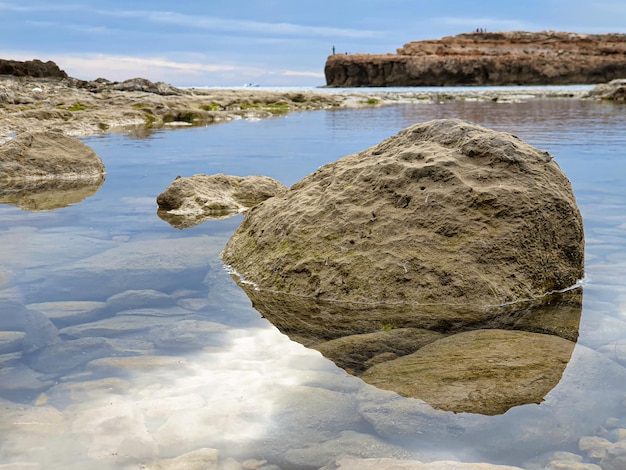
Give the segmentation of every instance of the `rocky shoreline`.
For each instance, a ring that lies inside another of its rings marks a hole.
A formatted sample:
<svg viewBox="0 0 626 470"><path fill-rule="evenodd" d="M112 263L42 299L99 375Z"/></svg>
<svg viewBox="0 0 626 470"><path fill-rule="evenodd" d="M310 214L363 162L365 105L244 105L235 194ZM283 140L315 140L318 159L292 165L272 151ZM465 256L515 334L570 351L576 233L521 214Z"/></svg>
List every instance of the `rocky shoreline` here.
<svg viewBox="0 0 626 470"><path fill-rule="evenodd" d="M518 31L496 32L477 31L439 39L409 42L392 54L334 54L328 57L325 66L326 82L328 86L342 87L377 86L384 87L397 86L522 85L556 85L596 83L621 78L626 75L626 61L623 56L626 51L626 34L585 34L549 31L533 32Z"/></svg>
<svg viewBox="0 0 626 470"><path fill-rule="evenodd" d="M438 103L453 100L495 101L512 102L546 98L585 98L589 91L583 88L568 88L540 87L512 89L481 89L392 91L383 89L358 92L348 90L324 89L293 91L271 91L260 89L206 89L196 88L182 89L160 82L155 83L139 78L115 83L104 79L86 82L72 78L45 78L0 76L0 143L25 131L61 131L69 136L80 137L111 132L134 132L141 135L157 128L206 125L239 119L264 118L295 111L366 107L418 103Z"/></svg>

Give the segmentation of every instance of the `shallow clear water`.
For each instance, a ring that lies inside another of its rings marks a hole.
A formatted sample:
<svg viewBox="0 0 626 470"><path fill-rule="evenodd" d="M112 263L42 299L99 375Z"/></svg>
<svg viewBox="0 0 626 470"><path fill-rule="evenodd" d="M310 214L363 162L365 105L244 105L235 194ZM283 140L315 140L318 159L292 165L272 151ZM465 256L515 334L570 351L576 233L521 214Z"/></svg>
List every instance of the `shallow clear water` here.
<svg viewBox="0 0 626 470"><path fill-rule="evenodd" d="M452 459L521 465L543 452L562 450L578 452L579 437L594 435L609 417L625 429L626 342L626 106L572 100L538 100L525 103L455 102L292 114L260 121L239 121L207 127L155 132L143 138L114 134L84 139L102 158L109 174L101 188L83 201L53 210L31 211L0 204L0 382L0 463L38 463L43 468L133 468L200 449L219 449L220 462L262 458L283 468L316 468L345 453L366 457L393 457L426 460ZM437 412L421 402L376 389L349 375L321 355L290 340L259 315L223 267L218 255L242 217L209 221L181 232L157 217L155 197L178 175L225 173L237 175L265 174L289 186L321 165L373 145L416 122L445 117L459 117L512 133L553 155L572 182L586 225L586 278L579 341L560 382L540 404L521 405L497 416Z"/></svg>

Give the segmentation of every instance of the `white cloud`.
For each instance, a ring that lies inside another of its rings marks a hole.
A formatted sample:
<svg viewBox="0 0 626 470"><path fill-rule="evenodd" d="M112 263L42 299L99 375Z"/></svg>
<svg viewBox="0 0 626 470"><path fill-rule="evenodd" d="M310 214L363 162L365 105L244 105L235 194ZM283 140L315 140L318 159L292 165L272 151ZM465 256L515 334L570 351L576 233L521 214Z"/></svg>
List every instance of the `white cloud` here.
<svg viewBox="0 0 626 470"><path fill-rule="evenodd" d="M112 16L124 18L135 18L160 23L171 24L184 27L190 27L215 31L242 32L246 34L254 33L271 35L308 36L364 38L372 38L380 36L380 32L368 30L361 30L334 28L321 26L310 26L288 23L274 23L243 20L236 20L206 16L196 16L164 11L126 11L118 10L110 11L100 10L96 12L101 15Z"/></svg>
<svg viewBox="0 0 626 470"><path fill-rule="evenodd" d="M0 11L23 12L43 12L60 11L58 12L67 11L75 11L83 8L83 6L76 4L55 4L25 5L16 3L0 2Z"/></svg>
<svg viewBox="0 0 626 470"><path fill-rule="evenodd" d="M52 60L71 77L87 80L92 80L100 77L115 81L122 81L133 78L140 77L155 81L162 81L178 86L203 86L207 84L225 86L237 86L243 83L251 82L277 86L284 85L316 85L325 77L322 73L303 71L267 69L261 67L236 65L225 63L219 63L197 54L187 56L187 61L181 61L160 57L141 57L101 54L57 54L53 57L47 57L40 54L26 51L17 52L0 50L0 57L22 61L37 58L43 61Z"/></svg>
<svg viewBox="0 0 626 470"><path fill-rule="evenodd" d="M95 54L80 56L60 56L55 60L63 69L75 71L69 75L84 77L92 77L101 76L114 80L122 80L139 76L156 80L156 76L171 75L175 73L187 75L199 75L207 73L228 72L243 68L231 65L179 62L162 58L152 58Z"/></svg>

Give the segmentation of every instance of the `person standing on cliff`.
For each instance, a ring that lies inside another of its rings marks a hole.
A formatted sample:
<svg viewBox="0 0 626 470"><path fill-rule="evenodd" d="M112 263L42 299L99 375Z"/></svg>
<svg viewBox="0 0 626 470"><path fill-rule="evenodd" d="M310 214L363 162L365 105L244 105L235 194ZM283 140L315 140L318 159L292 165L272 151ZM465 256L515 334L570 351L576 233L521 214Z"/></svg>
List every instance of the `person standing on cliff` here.
<svg viewBox="0 0 626 470"><path fill-rule="evenodd" d="M335 47L333 44L332 49L332 55L335 55Z"/></svg>

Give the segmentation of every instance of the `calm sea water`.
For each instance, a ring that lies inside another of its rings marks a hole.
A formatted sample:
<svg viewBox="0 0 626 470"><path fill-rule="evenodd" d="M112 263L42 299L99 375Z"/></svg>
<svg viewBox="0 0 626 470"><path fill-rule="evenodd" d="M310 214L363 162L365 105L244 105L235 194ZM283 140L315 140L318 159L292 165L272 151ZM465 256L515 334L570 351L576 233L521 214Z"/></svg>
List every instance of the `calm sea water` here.
<svg viewBox="0 0 626 470"><path fill-rule="evenodd" d="M102 157L109 173L102 187L80 202L50 210L24 210L9 204L0 205L0 464L37 464L42 468L135 468L196 451L228 463L261 458L282 468L318 468L341 455L503 463L523 466L539 454L563 450L578 453L579 438L595 435L608 419L626 429L626 181L626 106L573 100L539 100L522 103L463 102L297 113L260 121L239 121L208 127L158 131L142 138L113 134L83 139ZM242 217L209 221L181 232L157 217L155 197L178 175L223 173L237 175L264 174L291 185L321 165L373 145L416 122L445 117L462 118L511 133L552 154L572 182L584 219L586 235L586 275L579 341L560 382L540 404L521 405L497 416L437 412L421 402L368 386L318 354L290 340L259 315L222 266L218 255Z"/></svg>

